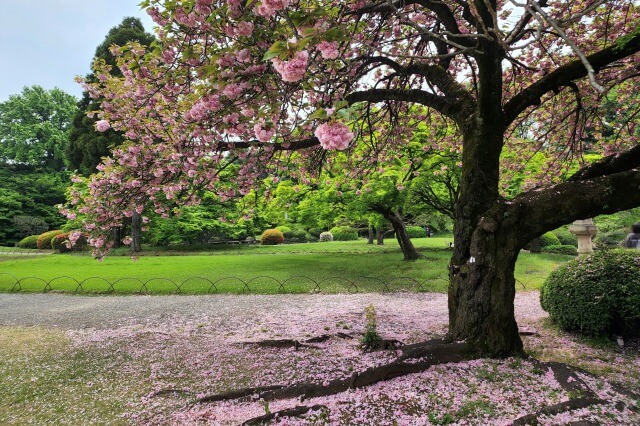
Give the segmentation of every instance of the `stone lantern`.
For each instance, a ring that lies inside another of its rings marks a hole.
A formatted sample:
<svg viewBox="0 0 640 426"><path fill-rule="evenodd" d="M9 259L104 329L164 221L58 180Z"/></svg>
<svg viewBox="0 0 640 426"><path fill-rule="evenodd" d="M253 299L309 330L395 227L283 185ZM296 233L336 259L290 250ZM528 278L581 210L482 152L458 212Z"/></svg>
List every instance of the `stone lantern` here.
<svg viewBox="0 0 640 426"><path fill-rule="evenodd" d="M588 254L593 252L592 243L592 238L597 232L597 228L591 217L587 219L579 220L574 221L572 225L567 229L572 233L577 236L578 244L578 255Z"/></svg>

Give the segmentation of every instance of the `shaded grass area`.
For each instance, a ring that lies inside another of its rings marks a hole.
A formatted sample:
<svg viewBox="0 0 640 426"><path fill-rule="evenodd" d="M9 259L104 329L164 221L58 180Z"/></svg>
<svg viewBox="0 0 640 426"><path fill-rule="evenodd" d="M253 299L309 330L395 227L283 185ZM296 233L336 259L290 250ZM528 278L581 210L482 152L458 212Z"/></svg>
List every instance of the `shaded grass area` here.
<svg viewBox="0 0 640 426"><path fill-rule="evenodd" d="M416 291L445 292L447 287L447 267L451 253L446 238L425 238L415 240L424 257L414 262L403 261L397 245L372 246L363 241L270 246L245 246L239 254L235 247L217 251L215 256L201 253L178 256L146 252L135 260L119 255L108 256L100 263L89 256L61 255L8 259L0 264L0 291L40 292L45 291L128 294L140 292L156 294L253 293L274 293ZM516 267L517 289L522 290L537 289L551 271L572 257L559 255L522 253Z"/></svg>
<svg viewBox="0 0 640 426"><path fill-rule="evenodd" d="M73 348L64 331L35 327L0 327L0 402L0 423L10 425L77 424L87 424L87 419L101 419L102 424L124 424L118 417L126 410L126 402L140 398L140 387L136 386L144 377L131 377L130 373L119 368L123 361L124 354L107 354L97 350Z"/></svg>

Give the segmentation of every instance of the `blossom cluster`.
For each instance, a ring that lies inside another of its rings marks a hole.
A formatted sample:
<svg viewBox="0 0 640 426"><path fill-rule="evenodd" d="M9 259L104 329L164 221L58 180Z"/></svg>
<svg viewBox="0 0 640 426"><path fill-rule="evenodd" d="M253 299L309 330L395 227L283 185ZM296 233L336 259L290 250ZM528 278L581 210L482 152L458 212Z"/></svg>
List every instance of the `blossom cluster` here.
<svg viewBox="0 0 640 426"><path fill-rule="evenodd" d="M354 136L353 132L344 124L340 122L329 122L318 125L314 133L323 148L329 150L344 150L348 148L350 142L353 140Z"/></svg>
<svg viewBox="0 0 640 426"><path fill-rule="evenodd" d="M308 51L304 50L295 53L293 58L287 61L284 61L276 57L272 59L272 61L274 68L280 75L285 82L296 82L302 79L307 69L309 56Z"/></svg>

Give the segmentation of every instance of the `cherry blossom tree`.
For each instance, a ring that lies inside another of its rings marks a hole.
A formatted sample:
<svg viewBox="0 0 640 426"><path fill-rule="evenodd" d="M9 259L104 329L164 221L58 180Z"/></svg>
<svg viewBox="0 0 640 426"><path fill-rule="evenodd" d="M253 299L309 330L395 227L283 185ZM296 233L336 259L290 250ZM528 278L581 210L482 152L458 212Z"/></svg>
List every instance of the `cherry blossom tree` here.
<svg viewBox="0 0 640 426"><path fill-rule="evenodd" d="M123 78L111 77L105 65L95 69L99 81L85 86L92 96L103 98L98 130L111 128L124 132L130 142L119 147L103 164L86 191L73 195L76 208L90 219L87 226L93 232L91 242L99 250L109 249L108 229L151 203L159 214L169 214L174 205L197 202L197 188L211 189L224 198L246 193L264 173L287 173L304 182L324 163L331 163L333 149L351 153L346 170L356 179L394 156L392 147L410 140L414 123L452 122L457 129L456 149L461 150L461 173L455 210L455 249L450 265L449 310L450 320L449 339L465 342L475 352L499 357L523 351L514 314L514 266L520 249L531 239L576 219L623 210L640 205L640 147L636 130L638 114L626 113L620 116L630 117L615 138L600 138L586 146L586 135L599 135L603 99L615 89L619 105L636 112L640 105L629 93L638 85L640 39L640 2L625 0L582 0L571 2L523 0L362 0L346 2L303 0L220 1L208 0L147 0L142 3L158 26L157 41L151 54L135 44L117 51ZM520 195L508 199L501 194L500 175L516 168L541 149L549 154L540 179L532 180ZM566 171L581 161L585 147L603 153L602 161L582 164L572 175ZM223 173L232 165L238 166L232 180ZM501 156L506 149L519 155ZM352 150L356 143L369 149Z"/></svg>

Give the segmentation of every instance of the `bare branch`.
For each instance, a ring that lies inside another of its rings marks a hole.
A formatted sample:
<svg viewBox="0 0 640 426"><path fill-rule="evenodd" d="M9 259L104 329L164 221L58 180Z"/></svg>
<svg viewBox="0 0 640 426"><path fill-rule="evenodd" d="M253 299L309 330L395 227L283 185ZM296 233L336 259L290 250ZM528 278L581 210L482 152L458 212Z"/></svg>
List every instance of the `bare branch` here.
<svg viewBox="0 0 640 426"><path fill-rule="evenodd" d="M589 61L584 53L566 33L558 22L548 15L537 2L533 1L525 5L517 2L514 0L509 0L514 4L518 6L524 6L531 15L542 24L546 21L550 26L556 30L559 35L569 46L576 55L577 55L587 71L590 83L595 89L603 93L606 90L595 80L595 72Z"/></svg>
<svg viewBox="0 0 640 426"><path fill-rule="evenodd" d="M464 117L464 112L459 109L457 103L453 103L445 97L433 94L422 90L414 89L405 90L401 89L372 89L363 91L351 93L344 98L351 104L361 102L369 102L400 101L420 104L432 108L446 116L456 121L461 121Z"/></svg>
<svg viewBox="0 0 640 426"><path fill-rule="evenodd" d="M511 123L523 111L528 107L540 104L542 95L567 85L571 82L587 76L587 71L581 60L575 60L557 68L552 72L523 90L507 102L504 106L506 123ZM600 51L585 57L592 67L596 71L619 60L640 52L640 32L618 39L616 43Z"/></svg>

